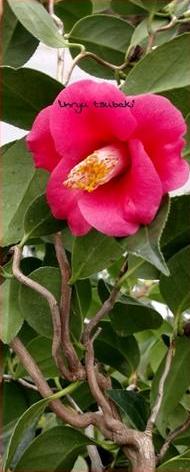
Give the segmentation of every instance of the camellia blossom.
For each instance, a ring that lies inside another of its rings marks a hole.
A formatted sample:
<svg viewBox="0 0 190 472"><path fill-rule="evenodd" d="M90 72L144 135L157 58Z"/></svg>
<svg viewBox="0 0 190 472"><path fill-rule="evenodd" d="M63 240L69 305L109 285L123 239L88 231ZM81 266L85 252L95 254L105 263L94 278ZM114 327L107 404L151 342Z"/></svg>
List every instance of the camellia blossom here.
<svg viewBox="0 0 190 472"><path fill-rule="evenodd" d="M106 82L98 83L92 80L83 80L69 86L60 93L52 105L42 110L37 117L27 138L28 148L33 153L35 165L51 172L47 188L47 201L55 218L66 219L73 234L79 236L86 234L92 227L107 235L121 237L135 233L141 225L150 224L158 211L164 194L181 186L188 180L189 166L180 156L185 142L183 137L186 132L186 125L181 112L172 105L168 99L158 95L148 94L128 98L115 86Z"/></svg>

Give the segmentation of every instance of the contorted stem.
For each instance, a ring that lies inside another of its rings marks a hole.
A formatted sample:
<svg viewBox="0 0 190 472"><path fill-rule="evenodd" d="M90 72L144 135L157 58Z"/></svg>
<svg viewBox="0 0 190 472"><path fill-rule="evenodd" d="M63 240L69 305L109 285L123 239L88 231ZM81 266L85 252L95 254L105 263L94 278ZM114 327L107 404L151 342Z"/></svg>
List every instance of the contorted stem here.
<svg viewBox="0 0 190 472"><path fill-rule="evenodd" d="M56 252L56 256L58 261L61 273L62 280L61 289L61 302L60 306L61 328L61 339L64 351L66 357L68 362L69 368L75 374L78 379L85 379L85 371L80 362L77 355L71 342L70 335L70 312L71 296L72 290L68 283L70 278L70 268L66 253L63 246L61 232L55 234L54 239L55 248Z"/></svg>
<svg viewBox="0 0 190 472"><path fill-rule="evenodd" d="M17 355L21 362L27 371L43 398L50 397L53 393L51 389L45 379L42 373L34 360L19 338L17 336L11 341L10 346ZM64 422L69 424L74 427L79 428L85 428L91 424L97 425L101 424L101 416L97 413L85 413L81 415L64 406L60 400L53 400L50 404L52 409Z"/></svg>
<svg viewBox="0 0 190 472"><path fill-rule="evenodd" d="M117 279L113 288L107 300L105 301L100 309L95 316L91 320L88 324L85 329L83 338L84 340L84 344L87 344L92 332L97 326L100 321L110 312L114 305L117 299L117 297L120 291L120 283L119 285L120 280L124 274L127 270L128 266L128 263L126 259L122 266Z"/></svg>
<svg viewBox="0 0 190 472"><path fill-rule="evenodd" d="M88 383L93 396L96 400L98 405L102 408L104 415L112 416L112 411L108 401L99 386L96 373L95 371L94 358L94 352L93 343L95 339L98 335L100 331L99 329L91 339L89 338L87 343L86 346L86 357L85 361L87 377Z"/></svg>
<svg viewBox="0 0 190 472"><path fill-rule="evenodd" d="M95 54L95 53L87 51L83 50L85 51L81 51L74 59L71 66L70 70L69 70L66 78L64 84L64 86L67 86L69 82L73 71L75 67L80 61L81 60L86 58L90 58L94 60L98 63L108 68L114 72L117 72L122 71L126 68L128 64L128 60L125 61L125 62L118 66L111 63L103 59Z"/></svg>
<svg viewBox="0 0 190 472"><path fill-rule="evenodd" d="M175 346L174 341L174 339L172 339L170 344L166 358L165 367L159 383L158 392L158 394L154 405L150 416L148 420L146 429L146 433L152 435L153 430L157 417L159 413L164 395L164 386L170 370L173 358Z"/></svg>
<svg viewBox="0 0 190 472"><path fill-rule="evenodd" d="M26 286L32 289L38 293L47 300L50 310L52 318L53 330L52 355L58 368L59 368L64 377L69 380L77 380L73 377L65 366L61 353L61 325L59 307L57 301L51 292L37 282L31 279L23 274L20 268L20 263L22 255L22 250L20 246L15 246L12 248L13 254L13 267L12 265L13 274L17 280Z"/></svg>
<svg viewBox="0 0 190 472"><path fill-rule="evenodd" d="M91 461L92 466L91 467L91 472L103 472L104 468L97 447L94 445L90 445L86 447ZM67 398L69 402L78 413L83 414L83 412L79 407L72 397L69 395L67 395ZM85 433L88 437L93 438L94 438L94 428L92 424L85 429Z"/></svg>
<svg viewBox="0 0 190 472"><path fill-rule="evenodd" d="M176 429L169 433L169 434L166 439L166 440L161 449L160 452L157 457L157 463L160 463L165 455L170 446L170 445L179 435L188 430L189 427L190 429L190 411L188 417L185 422L178 426Z"/></svg>

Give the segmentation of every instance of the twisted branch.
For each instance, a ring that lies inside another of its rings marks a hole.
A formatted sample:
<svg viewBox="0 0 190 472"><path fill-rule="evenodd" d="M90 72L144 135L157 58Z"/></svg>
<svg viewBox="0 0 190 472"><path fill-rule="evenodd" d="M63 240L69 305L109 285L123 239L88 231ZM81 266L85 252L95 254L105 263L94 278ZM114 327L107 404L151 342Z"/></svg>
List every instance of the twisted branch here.
<svg viewBox="0 0 190 472"><path fill-rule="evenodd" d="M174 339L172 339L169 347L166 359L165 366L163 373L160 380L158 390L158 394L154 405L150 416L147 423L146 432L147 434L152 435L153 429L158 415L160 410L164 395L164 391L165 383L169 373L171 366L174 354L175 345L174 343Z"/></svg>
<svg viewBox="0 0 190 472"><path fill-rule="evenodd" d="M61 329L61 340L65 355L67 359L69 368L76 376L79 379L85 379L85 371L80 362L73 346L71 342L70 335L70 310L71 298L72 290L68 283L70 278L70 268L66 253L63 246L61 232L55 234L54 239L55 250L61 273L62 282L61 287L61 300L60 307Z"/></svg>
<svg viewBox="0 0 190 472"><path fill-rule="evenodd" d="M185 422L178 426L176 429L169 433L169 434L166 439L166 440L161 449L160 452L157 457L157 462L158 464L161 462L165 455L171 444L179 435L188 430L189 427L190 429L190 412Z"/></svg>
<svg viewBox="0 0 190 472"><path fill-rule="evenodd" d="M23 274L20 268L20 263L22 255L22 250L20 246L16 246L12 248L13 256L13 264L12 268L14 277L21 283L39 293L48 303L50 310L52 318L53 330L52 355L58 368L59 368L64 377L69 380L77 380L70 373L68 369L65 367L61 352L61 325L59 307L57 301L51 292L47 289L37 282L31 279Z"/></svg>

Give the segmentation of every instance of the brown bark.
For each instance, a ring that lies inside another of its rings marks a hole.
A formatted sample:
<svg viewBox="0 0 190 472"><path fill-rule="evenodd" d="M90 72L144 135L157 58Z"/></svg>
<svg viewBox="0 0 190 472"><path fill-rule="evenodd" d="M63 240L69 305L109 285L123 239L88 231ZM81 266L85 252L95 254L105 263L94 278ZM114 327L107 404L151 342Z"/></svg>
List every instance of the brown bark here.
<svg viewBox="0 0 190 472"><path fill-rule="evenodd" d="M156 465L155 454L154 448L151 436L148 436L146 433L134 431L134 441L136 445L124 447L123 451L130 461L132 466L132 472L155 472Z"/></svg>

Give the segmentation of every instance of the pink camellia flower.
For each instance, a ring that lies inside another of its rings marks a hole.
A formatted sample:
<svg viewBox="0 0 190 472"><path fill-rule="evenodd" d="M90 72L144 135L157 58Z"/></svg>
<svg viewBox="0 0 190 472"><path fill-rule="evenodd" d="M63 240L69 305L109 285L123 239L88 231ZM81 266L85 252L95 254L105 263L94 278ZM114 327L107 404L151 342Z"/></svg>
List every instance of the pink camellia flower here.
<svg viewBox="0 0 190 472"><path fill-rule="evenodd" d="M128 98L116 87L106 82L98 83L92 80L83 80L69 86L60 93L52 105L46 108L39 113L27 138L28 148L33 153L35 165L49 171L50 176L47 188L47 201L55 218L66 219L73 234L78 236L86 234L92 227L107 235L121 237L135 233L141 225L147 225L154 219L164 194L181 186L187 181L189 173L188 163L181 158L184 141L183 137L186 132L185 122L181 113L164 97L152 94L146 94Z"/></svg>

